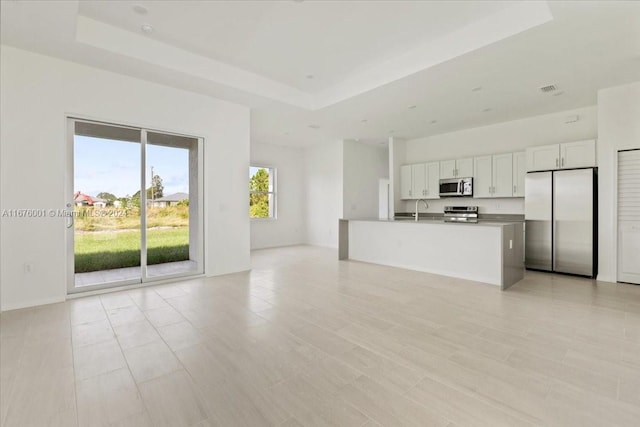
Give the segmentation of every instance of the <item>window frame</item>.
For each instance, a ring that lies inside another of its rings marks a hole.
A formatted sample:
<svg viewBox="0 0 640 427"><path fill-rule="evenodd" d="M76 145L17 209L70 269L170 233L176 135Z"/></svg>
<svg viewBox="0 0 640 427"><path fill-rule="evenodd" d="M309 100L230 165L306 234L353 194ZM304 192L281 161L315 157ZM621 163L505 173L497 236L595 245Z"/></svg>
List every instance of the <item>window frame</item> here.
<svg viewBox="0 0 640 427"><path fill-rule="evenodd" d="M249 212L249 219L252 221L273 221L277 220L277 168L274 166L269 166L262 164L257 164L251 163L249 166L249 171L253 168L261 169L265 169L269 172L270 183L273 190L271 191L259 191L249 190L249 197L253 194L265 194L272 197L268 200L270 201L269 205L270 215L267 217L251 217ZM251 179L251 174L248 178Z"/></svg>

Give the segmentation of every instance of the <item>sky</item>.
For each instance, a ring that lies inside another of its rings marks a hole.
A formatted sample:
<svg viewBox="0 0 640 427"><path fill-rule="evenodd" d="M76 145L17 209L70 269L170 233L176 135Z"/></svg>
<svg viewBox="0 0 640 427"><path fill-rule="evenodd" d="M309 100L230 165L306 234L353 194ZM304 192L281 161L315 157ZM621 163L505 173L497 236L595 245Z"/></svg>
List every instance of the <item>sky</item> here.
<svg viewBox="0 0 640 427"><path fill-rule="evenodd" d="M140 189L140 144L136 143L80 136L74 136L74 191L80 191L91 196L96 196L101 192L109 192L118 197L131 196ZM154 167L154 173L162 178L164 187L164 195L180 192L188 193L189 175L188 149L159 146L147 144L146 148L147 152L147 189L150 185L151 173L149 168Z"/></svg>

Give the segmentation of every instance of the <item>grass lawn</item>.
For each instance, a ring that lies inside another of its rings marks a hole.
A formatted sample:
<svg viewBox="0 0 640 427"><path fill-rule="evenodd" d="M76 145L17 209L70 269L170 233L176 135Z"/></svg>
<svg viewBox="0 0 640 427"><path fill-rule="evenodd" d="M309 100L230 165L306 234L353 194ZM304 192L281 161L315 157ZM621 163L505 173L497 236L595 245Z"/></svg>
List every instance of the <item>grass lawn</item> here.
<svg viewBox="0 0 640 427"><path fill-rule="evenodd" d="M140 231L115 231L113 232L95 232L75 233L75 272L77 273L140 266ZM147 265L186 260L189 260L189 234L188 227L177 227L179 228L156 229L148 229L147 234Z"/></svg>

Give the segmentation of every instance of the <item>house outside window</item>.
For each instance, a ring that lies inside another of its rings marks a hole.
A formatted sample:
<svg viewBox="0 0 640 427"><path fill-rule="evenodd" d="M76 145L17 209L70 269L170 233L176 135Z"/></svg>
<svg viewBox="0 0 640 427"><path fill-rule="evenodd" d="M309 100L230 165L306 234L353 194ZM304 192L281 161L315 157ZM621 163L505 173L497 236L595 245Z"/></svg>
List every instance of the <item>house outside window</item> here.
<svg viewBox="0 0 640 427"><path fill-rule="evenodd" d="M271 167L257 166L250 166L249 171L249 216L253 219L276 219L276 169Z"/></svg>

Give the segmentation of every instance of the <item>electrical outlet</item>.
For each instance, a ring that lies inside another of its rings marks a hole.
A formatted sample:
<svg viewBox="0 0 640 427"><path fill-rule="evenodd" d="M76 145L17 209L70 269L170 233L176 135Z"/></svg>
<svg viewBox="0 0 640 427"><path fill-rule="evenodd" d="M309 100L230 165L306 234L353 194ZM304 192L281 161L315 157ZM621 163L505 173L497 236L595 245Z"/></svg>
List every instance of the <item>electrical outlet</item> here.
<svg viewBox="0 0 640 427"><path fill-rule="evenodd" d="M33 269L31 264L30 263L26 263L23 265L24 273L26 273L27 274L32 272Z"/></svg>

